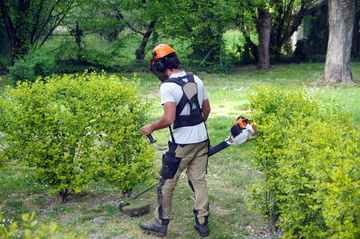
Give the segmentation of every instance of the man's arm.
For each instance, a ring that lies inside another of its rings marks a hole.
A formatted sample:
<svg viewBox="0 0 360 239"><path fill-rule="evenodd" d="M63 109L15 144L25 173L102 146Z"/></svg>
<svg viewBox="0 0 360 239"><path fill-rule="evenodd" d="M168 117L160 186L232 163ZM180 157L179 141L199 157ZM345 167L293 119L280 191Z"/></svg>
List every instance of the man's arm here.
<svg viewBox="0 0 360 239"><path fill-rule="evenodd" d="M148 135L152 133L153 131L165 128L172 124L174 122L176 113L176 103L174 102L167 102L163 104L164 110L164 112L161 118L157 121L151 124L143 126L140 130L142 131L143 135L147 136Z"/></svg>
<svg viewBox="0 0 360 239"><path fill-rule="evenodd" d="M202 109L204 117L204 122L206 121L211 111L211 109L210 104L208 99L203 101Z"/></svg>

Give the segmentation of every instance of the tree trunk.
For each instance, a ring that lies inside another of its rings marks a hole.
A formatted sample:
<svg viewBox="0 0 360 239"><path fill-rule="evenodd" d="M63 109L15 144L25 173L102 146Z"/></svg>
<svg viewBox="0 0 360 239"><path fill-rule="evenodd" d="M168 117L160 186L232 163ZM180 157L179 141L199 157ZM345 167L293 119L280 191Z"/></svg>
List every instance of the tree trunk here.
<svg viewBox="0 0 360 239"><path fill-rule="evenodd" d="M145 54L145 49L147 45L149 39L152 33L154 32L156 24L156 21L151 21L148 27L147 31L143 36L140 46L140 47L135 50L136 60L140 62L144 60Z"/></svg>
<svg viewBox="0 0 360 239"><path fill-rule="evenodd" d="M269 47L271 30L271 17L269 13L269 12L259 9L258 12L257 30L259 35L259 43L260 41L258 48L258 68L261 69L269 69L270 67Z"/></svg>
<svg viewBox="0 0 360 239"><path fill-rule="evenodd" d="M354 84L354 82L350 68L351 49L355 14L356 4L356 0L329 0L329 38L326 58L324 78L319 81L331 84L337 83L348 84Z"/></svg>

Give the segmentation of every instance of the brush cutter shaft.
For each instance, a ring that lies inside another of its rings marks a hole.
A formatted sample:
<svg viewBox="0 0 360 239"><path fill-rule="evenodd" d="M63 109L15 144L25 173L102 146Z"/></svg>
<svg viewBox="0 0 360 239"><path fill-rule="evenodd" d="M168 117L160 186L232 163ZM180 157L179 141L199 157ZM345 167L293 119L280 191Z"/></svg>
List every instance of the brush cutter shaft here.
<svg viewBox="0 0 360 239"><path fill-rule="evenodd" d="M224 149L230 145L225 141L222 141L222 142L212 147L210 147L208 156L210 157L211 156Z"/></svg>
<svg viewBox="0 0 360 239"><path fill-rule="evenodd" d="M158 181L157 183L155 183L144 189L138 193L136 195L132 196L127 200L125 201L130 201L135 199L145 193L158 185Z"/></svg>

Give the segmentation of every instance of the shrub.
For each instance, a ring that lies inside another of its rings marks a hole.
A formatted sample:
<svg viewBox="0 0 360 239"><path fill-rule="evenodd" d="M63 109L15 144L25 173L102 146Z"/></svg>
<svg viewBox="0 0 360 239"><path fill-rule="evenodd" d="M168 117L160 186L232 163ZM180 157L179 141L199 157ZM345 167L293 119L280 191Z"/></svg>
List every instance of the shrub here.
<svg viewBox="0 0 360 239"><path fill-rule="evenodd" d="M4 239L19 238L24 238L28 239L35 238L58 238L59 226L58 224L51 222L47 225L45 224L41 224L35 220L35 212L31 213L32 214L27 213L22 215L22 223L10 221L8 226L4 223L8 221L3 218L0 207L0 222L3 224L0 224L0 238ZM75 236L70 234L65 237L69 239L80 238L86 238L81 235Z"/></svg>
<svg viewBox="0 0 360 239"><path fill-rule="evenodd" d="M360 176L359 165L360 161L359 130L353 127L353 122L343 107L335 105L331 106L321 106L317 98L306 93L305 89L292 89L287 91L272 87L258 89L251 97L254 124L258 126L258 135L255 144L256 151L254 155L256 167L263 172L264 180L254 185L249 196L249 205L272 221L273 226L277 225L281 227L284 232L283 238L358 238L360 234L358 218L360 214L359 180Z"/></svg>
<svg viewBox="0 0 360 239"><path fill-rule="evenodd" d="M21 81L27 81L34 82L38 76L44 77L49 75L53 72L55 64L54 59L51 55L48 55L39 51L31 51L30 53L22 58L17 60L13 66L9 67L9 74L13 82Z"/></svg>
<svg viewBox="0 0 360 239"><path fill-rule="evenodd" d="M78 192L87 187L87 183L91 180L105 178L123 192L127 192L138 183L143 182L152 174L152 162L154 158L154 151L142 136L139 129L142 124L149 104L136 95L137 82L114 76L103 74L66 75L49 77L44 80L37 80L32 84L25 82L20 84L14 89L7 89L0 101L0 107L2 114L0 121L0 129L7 133L6 140L9 145L1 155L8 160L13 159L19 159L27 165L35 168L35 179L46 183L52 186L52 193L59 193L65 202L67 196L73 192Z"/></svg>

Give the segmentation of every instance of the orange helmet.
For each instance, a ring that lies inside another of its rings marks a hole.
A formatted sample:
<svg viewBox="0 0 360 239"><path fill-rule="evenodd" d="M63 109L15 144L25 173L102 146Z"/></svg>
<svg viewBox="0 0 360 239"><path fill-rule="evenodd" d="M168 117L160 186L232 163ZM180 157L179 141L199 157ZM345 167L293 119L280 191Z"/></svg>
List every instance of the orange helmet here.
<svg viewBox="0 0 360 239"><path fill-rule="evenodd" d="M162 44L158 45L154 48L152 53L153 57L153 58L157 59L165 57L167 55L172 54L170 53L175 53L175 50L174 50L169 46L165 44Z"/></svg>

